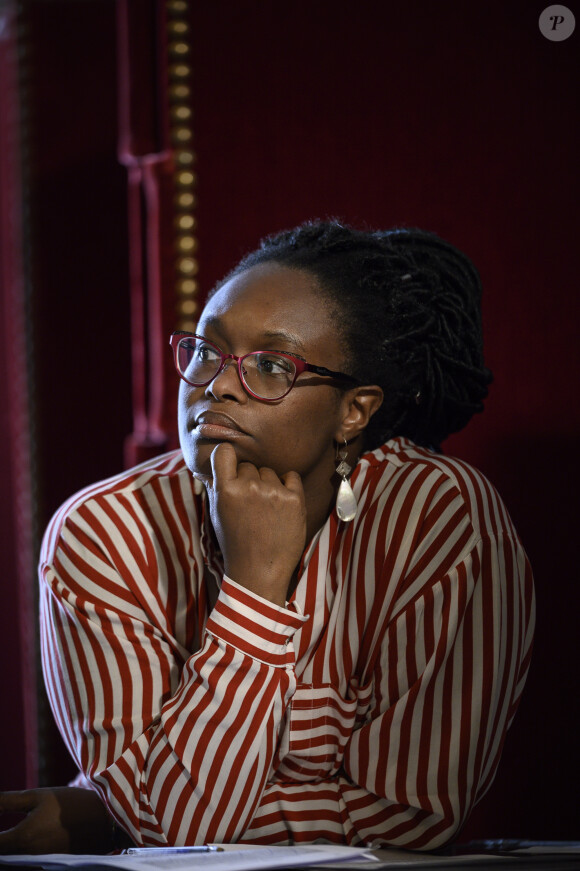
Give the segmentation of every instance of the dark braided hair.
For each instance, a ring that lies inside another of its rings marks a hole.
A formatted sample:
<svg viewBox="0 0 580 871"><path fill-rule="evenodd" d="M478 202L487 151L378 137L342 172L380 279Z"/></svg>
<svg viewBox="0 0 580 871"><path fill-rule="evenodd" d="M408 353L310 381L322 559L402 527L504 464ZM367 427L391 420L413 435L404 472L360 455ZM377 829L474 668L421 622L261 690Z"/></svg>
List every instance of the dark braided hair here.
<svg viewBox="0 0 580 871"><path fill-rule="evenodd" d="M363 232L334 221L305 223L294 229L265 238L258 249L245 257L219 285L255 265L271 263L311 273L330 302L346 347L346 371L363 384L380 384L386 398L366 430L366 445L373 448L394 436L407 436L419 444L437 447L450 433L463 429L474 413L481 411L492 377L483 360L480 301L481 285L477 270L466 256L435 234L417 229Z"/></svg>

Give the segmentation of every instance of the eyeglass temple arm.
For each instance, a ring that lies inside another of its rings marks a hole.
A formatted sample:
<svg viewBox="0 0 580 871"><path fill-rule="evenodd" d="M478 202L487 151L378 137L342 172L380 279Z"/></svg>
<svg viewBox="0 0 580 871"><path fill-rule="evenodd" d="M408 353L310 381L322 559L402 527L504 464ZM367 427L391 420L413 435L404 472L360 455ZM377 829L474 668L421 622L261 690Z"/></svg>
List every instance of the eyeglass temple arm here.
<svg viewBox="0 0 580 871"><path fill-rule="evenodd" d="M322 367L311 364L307 364L306 368L310 371L320 375L328 376L357 383L358 383L357 379L347 374L338 372Z"/></svg>

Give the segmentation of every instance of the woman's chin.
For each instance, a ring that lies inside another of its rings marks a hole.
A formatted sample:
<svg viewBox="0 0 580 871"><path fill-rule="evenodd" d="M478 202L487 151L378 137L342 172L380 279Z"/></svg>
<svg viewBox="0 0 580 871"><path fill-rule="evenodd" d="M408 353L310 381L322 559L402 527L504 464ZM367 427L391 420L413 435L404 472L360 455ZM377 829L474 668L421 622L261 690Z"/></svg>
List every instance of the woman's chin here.
<svg viewBox="0 0 580 871"><path fill-rule="evenodd" d="M193 451L189 445L185 447L182 445L182 451L186 465L193 477L204 482L210 481L212 477L211 460L211 449L209 446L197 447Z"/></svg>

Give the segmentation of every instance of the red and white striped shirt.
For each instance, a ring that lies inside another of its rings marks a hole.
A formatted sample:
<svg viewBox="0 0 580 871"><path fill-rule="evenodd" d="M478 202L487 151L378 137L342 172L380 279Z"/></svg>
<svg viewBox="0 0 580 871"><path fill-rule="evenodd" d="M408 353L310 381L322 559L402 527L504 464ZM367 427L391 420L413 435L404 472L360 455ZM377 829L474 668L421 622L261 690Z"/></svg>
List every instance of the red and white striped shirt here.
<svg viewBox="0 0 580 871"><path fill-rule="evenodd" d="M41 624L44 673L53 712L70 751L80 769L137 843L153 845L240 841L279 844L320 841L433 849L449 840L492 781L507 729L515 713L529 664L535 613L531 570L505 508L491 484L472 467L399 438L362 457L350 478L359 508L354 522L340 523L334 511L304 552L299 583L286 608L278 607L224 577L205 510L205 494L175 451L74 495L53 518L45 536L41 559Z"/></svg>

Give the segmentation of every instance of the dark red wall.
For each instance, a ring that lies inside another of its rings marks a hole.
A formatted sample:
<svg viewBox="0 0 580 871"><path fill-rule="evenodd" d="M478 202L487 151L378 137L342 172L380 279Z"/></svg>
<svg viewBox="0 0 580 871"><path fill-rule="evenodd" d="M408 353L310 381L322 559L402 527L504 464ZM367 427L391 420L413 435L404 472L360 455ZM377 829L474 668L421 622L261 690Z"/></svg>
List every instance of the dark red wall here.
<svg viewBox="0 0 580 871"><path fill-rule="evenodd" d="M360 225L420 225L439 232L471 255L483 274L487 359L496 376L485 413L445 446L484 469L502 492L530 555L537 579L538 623L535 655L528 685L495 783L474 815L465 835L578 838L578 582L576 562L580 404L577 399L580 302L577 286L579 137L576 104L579 30L564 42L549 42L536 24L544 3L488 1L469 8L458 0L359 3L342 0L298 0L292 3L192 3L195 131L198 159L201 280L205 290L264 234L314 216L337 215ZM122 467L122 440L130 428L128 352L122 341L128 326L127 268L124 172L116 163L115 2L103 0L31 2L36 144L34 183L35 263L42 356L37 405L43 518L73 489ZM78 335L89 329L95 356L90 373L78 364Z"/></svg>
<svg viewBox="0 0 580 871"><path fill-rule="evenodd" d="M493 1L469 5L458 2L332 2L260 4L229 4L223 1L197 9L194 57L199 168L201 263L206 287L262 234L313 216L336 215L373 226L418 225L441 233L469 253L482 271L487 359L496 376L485 412L445 446L479 466L495 482L506 501L530 555L537 580L538 620L534 660L519 715L509 736L497 780L464 834L565 838L580 837L576 786L580 772L577 731L580 651L576 626L580 599L576 551L580 474L579 340L580 305L577 272L579 227L578 30L565 42L548 42L537 28L543 3Z"/></svg>

